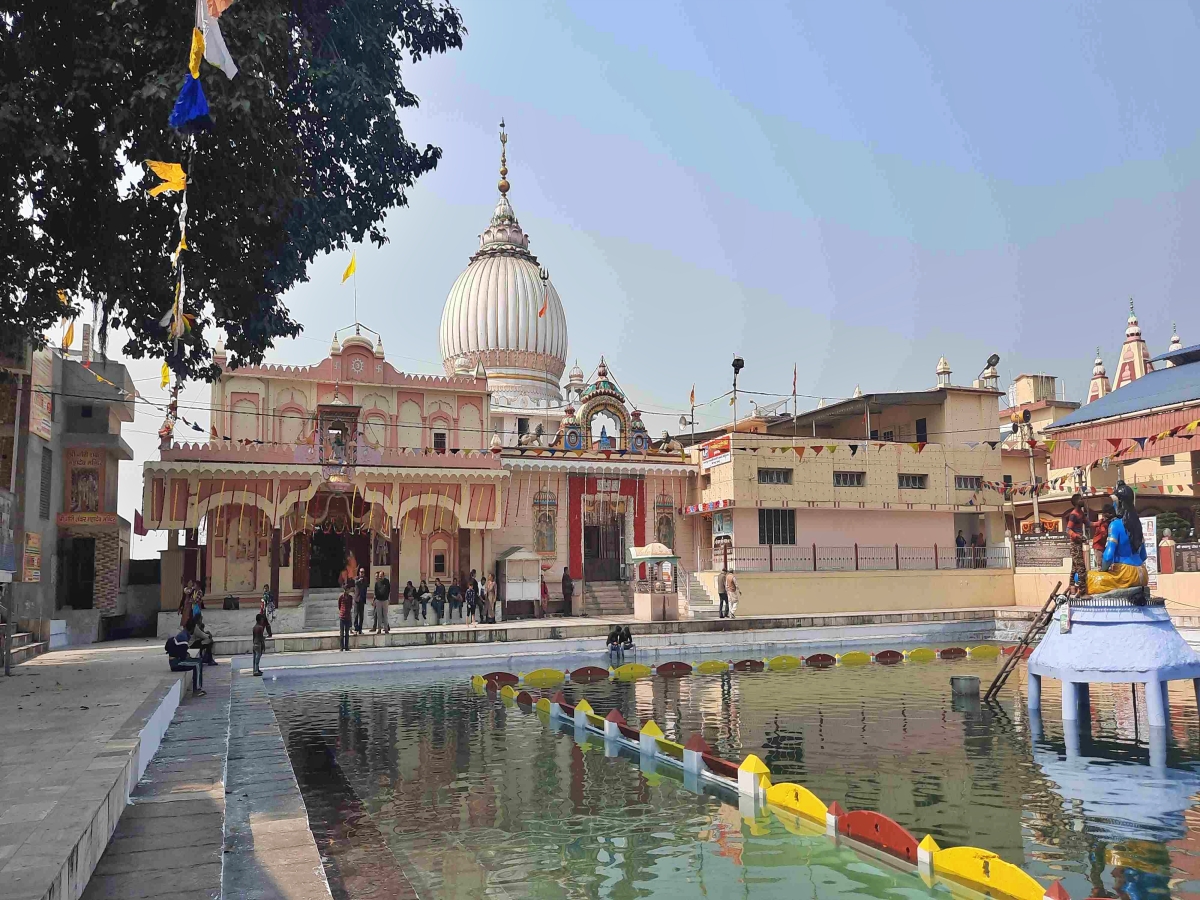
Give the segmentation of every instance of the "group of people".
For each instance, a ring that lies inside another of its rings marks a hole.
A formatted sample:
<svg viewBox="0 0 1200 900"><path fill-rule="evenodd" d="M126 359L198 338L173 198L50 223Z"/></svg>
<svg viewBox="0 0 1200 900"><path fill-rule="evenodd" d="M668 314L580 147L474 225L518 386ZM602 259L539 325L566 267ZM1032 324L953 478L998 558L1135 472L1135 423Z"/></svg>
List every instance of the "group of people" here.
<svg viewBox="0 0 1200 900"><path fill-rule="evenodd" d="M402 591L402 608L404 621L411 615L419 621L427 621L431 605L439 622L445 623L461 615L468 626L496 622L497 589L494 577L490 573L482 585L478 580L476 570L472 569L469 573L445 585L439 576L431 589L424 578L416 587L410 579ZM349 637L351 633L362 635L369 582L364 568L360 568L357 579L345 581L338 603L341 650L349 650ZM373 615L371 633L389 633L389 607L392 585L382 570L375 577Z"/></svg>
<svg viewBox="0 0 1200 900"><path fill-rule="evenodd" d="M955 541L956 547L956 562L957 568L986 568L987 563L986 554L986 543L985 536L981 533L971 535L969 539L965 537L961 528L957 533Z"/></svg>
<svg viewBox="0 0 1200 900"><path fill-rule="evenodd" d="M723 567L717 578L717 588L719 600L719 617L733 619L740 599L739 587L735 576L729 571L727 567Z"/></svg>
<svg viewBox="0 0 1200 900"><path fill-rule="evenodd" d="M626 625L622 626L614 625L609 634L607 640L607 647L610 655L623 654L625 651L634 649L634 642L629 627Z"/></svg>
<svg viewBox="0 0 1200 900"><path fill-rule="evenodd" d="M1067 535L1071 553L1072 567L1070 592L1077 594L1095 595L1125 588L1147 587L1148 574L1145 564L1148 555L1132 489L1123 481L1119 481L1114 491L1115 503L1106 504L1094 519L1082 495L1076 492L1071 499L1071 510L1067 518ZM1088 548L1092 558L1090 571L1088 564Z"/></svg>

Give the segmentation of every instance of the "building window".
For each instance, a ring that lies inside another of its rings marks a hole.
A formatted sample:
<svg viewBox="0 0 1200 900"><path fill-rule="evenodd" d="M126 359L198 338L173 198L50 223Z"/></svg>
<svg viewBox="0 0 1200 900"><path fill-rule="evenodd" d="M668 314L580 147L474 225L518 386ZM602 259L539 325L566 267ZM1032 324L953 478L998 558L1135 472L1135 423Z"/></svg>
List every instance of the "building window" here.
<svg viewBox="0 0 1200 900"><path fill-rule="evenodd" d="M833 481L834 487L863 487L865 483L865 472L835 471L833 474Z"/></svg>
<svg viewBox="0 0 1200 900"><path fill-rule="evenodd" d="M447 433L440 431L433 432L433 449L439 453L445 453L447 449Z"/></svg>
<svg viewBox="0 0 1200 900"><path fill-rule="evenodd" d="M1172 455L1161 456L1159 459L1159 464L1162 466L1173 466L1175 463L1175 457L1172 453Z"/></svg>
<svg viewBox="0 0 1200 900"><path fill-rule="evenodd" d="M93 405L84 405L80 407L80 417L82 418L89 419L93 417Z"/></svg>
<svg viewBox="0 0 1200 900"><path fill-rule="evenodd" d="M793 479L793 470L781 468L758 468L758 484L773 484L780 485L791 484Z"/></svg>
<svg viewBox="0 0 1200 900"><path fill-rule="evenodd" d="M1003 481L1005 488L1005 499L1011 499L1012 497L1013 476L1007 474L1003 476Z"/></svg>
<svg viewBox="0 0 1200 900"><path fill-rule="evenodd" d="M447 570L446 567L446 554L442 552L434 553L433 560L433 569L435 575L445 575Z"/></svg>
<svg viewBox="0 0 1200 900"><path fill-rule="evenodd" d="M982 477L970 475L955 475L955 489L961 491L967 491L978 492L982 490Z"/></svg>
<svg viewBox="0 0 1200 900"><path fill-rule="evenodd" d="M925 474L898 474L898 488L901 490L923 490L927 488L927 482L928 476Z"/></svg>
<svg viewBox="0 0 1200 900"><path fill-rule="evenodd" d="M43 448L41 455L39 513L41 519L49 519L51 510L53 463L53 452L49 449Z"/></svg>
<svg viewBox="0 0 1200 900"><path fill-rule="evenodd" d="M870 440L875 441L879 441L879 433L878 429L872 429L870 432Z"/></svg>
<svg viewBox="0 0 1200 900"><path fill-rule="evenodd" d="M759 523L759 544L783 544L792 545L796 544L795 527L795 511L790 509L760 509L758 513Z"/></svg>
<svg viewBox="0 0 1200 900"><path fill-rule="evenodd" d="M891 442L895 440L894 431L892 430L884 430L883 433L882 440L887 442Z"/></svg>
<svg viewBox="0 0 1200 900"><path fill-rule="evenodd" d="M701 476L701 489L707 489L711 487L711 474L706 473Z"/></svg>
<svg viewBox="0 0 1200 900"><path fill-rule="evenodd" d="M535 527L534 532L535 552L540 553L552 554L556 553L556 542L557 498L555 493L544 489L537 492L533 497Z"/></svg>
<svg viewBox="0 0 1200 900"><path fill-rule="evenodd" d="M524 435L529 433L530 418L526 417L518 417L517 422L517 432L518 436Z"/></svg>
<svg viewBox="0 0 1200 900"><path fill-rule="evenodd" d="M927 421L924 417L916 420L915 426L916 432L916 441L920 443L926 443L928 440Z"/></svg>

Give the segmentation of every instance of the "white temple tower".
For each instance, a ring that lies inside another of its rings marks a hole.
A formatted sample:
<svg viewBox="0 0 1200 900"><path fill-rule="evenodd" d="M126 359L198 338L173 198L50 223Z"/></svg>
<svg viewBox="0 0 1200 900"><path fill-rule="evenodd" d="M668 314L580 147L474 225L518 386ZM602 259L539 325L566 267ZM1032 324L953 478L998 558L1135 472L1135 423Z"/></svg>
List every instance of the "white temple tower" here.
<svg viewBox="0 0 1200 900"><path fill-rule="evenodd" d="M1097 347L1096 356L1087 398L1085 403L1090 403L1112 392L1112 390L1101 355L1100 348Z"/></svg>
<svg viewBox="0 0 1200 900"><path fill-rule="evenodd" d="M1150 360L1150 354L1144 340L1134 308L1133 300L1131 300L1125 340L1122 347L1115 378L1112 385L1114 391L1153 370Z"/></svg>

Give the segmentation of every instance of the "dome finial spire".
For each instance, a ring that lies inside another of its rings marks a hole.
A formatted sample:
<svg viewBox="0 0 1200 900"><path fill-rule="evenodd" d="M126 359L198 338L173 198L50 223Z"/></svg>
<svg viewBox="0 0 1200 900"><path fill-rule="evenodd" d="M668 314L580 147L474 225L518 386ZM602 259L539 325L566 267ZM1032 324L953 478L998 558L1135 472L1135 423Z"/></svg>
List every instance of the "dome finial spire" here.
<svg viewBox="0 0 1200 900"><path fill-rule="evenodd" d="M502 117L499 125L500 131L501 151L500 180L498 183L498 189L502 195L506 195L510 186L507 180L508 169L506 163L506 151L507 135L505 131L505 123Z"/></svg>

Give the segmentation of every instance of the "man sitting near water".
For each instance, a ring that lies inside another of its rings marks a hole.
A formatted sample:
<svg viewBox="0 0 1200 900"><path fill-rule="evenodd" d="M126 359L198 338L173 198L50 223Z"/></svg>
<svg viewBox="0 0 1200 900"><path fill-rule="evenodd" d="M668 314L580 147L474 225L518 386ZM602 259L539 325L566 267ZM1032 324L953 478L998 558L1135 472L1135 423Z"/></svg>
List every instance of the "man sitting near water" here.
<svg viewBox="0 0 1200 900"><path fill-rule="evenodd" d="M607 648L610 654L621 653L621 630L620 626L614 625L610 631L606 641Z"/></svg>
<svg viewBox="0 0 1200 900"><path fill-rule="evenodd" d="M169 666L172 671L191 671L193 694L197 696L202 696L206 693L203 689L203 663L199 659L191 657L188 652L189 638L188 631L184 627L174 637L168 638L165 644L165 650L169 658Z"/></svg>

